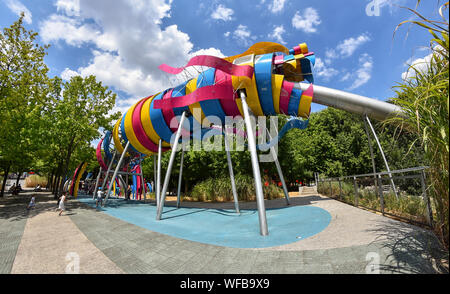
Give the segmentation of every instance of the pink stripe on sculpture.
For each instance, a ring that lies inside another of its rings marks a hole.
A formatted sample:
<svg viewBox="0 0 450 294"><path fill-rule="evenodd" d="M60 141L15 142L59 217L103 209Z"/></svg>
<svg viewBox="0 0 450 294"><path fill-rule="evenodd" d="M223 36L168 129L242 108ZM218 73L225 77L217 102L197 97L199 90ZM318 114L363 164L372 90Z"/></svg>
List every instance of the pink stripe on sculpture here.
<svg viewBox="0 0 450 294"><path fill-rule="evenodd" d="M106 165L103 160L101 153L101 145L104 139L103 137L98 144L96 151L96 156L100 166L105 172L108 169Z"/></svg>
<svg viewBox="0 0 450 294"><path fill-rule="evenodd" d="M132 123L133 131L137 139L141 144L144 147L149 150L153 152L158 152L158 147L154 142L149 139L144 130L142 125L141 118L141 112L143 104L149 99L152 97L147 97L149 98L144 99L138 103L132 115ZM168 150L168 148L162 148L163 152Z"/></svg>
<svg viewBox="0 0 450 294"><path fill-rule="evenodd" d="M253 73L253 67L246 65L241 66L233 64L221 58L213 56L205 55L199 55L190 59L188 63L183 67L177 68L169 66L165 64L160 65L159 68L163 71L172 74L178 74L182 72L186 68L190 66L205 66L214 68L235 76L246 76L252 79Z"/></svg>
<svg viewBox="0 0 450 294"><path fill-rule="evenodd" d="M202 101L214 99L221 99L234 100L234 93L233 88L231 82L224 84L207 86L199 88L193 92L187 95L183 96L169 98L164 100L160 99L153 102L153 109L167 109L182 107L186 106Z"/></svg>
<svg viewBox="0 0 450 294"><path fill-rule="evenodd" d="M294 83L285 81L283 81L282 88L280 94L280 105L279 103L280 112L284 114L288 114L288 109L291 93L294 87Z"/></svg>
<svg viewBox="0 0 450 294"><path fill-rule="evenodd" d="M220 98L220 103L226 115L235 117L236 116L241 115L238 107L235 100L221 99ZM220 84L229 85L232 83L232 79L230 75L225 73L225 72L218 70L216 70L215 75L215 81L216 85L222 85Z"/></svg>

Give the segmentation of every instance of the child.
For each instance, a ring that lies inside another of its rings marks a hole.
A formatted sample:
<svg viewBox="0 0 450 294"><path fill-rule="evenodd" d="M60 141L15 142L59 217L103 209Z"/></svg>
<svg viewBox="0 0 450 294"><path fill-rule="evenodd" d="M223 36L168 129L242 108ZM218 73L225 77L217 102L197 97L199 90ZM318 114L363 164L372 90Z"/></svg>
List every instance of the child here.
<svg viewBox="0 0 450 294"><path fill-rule="evenodd" d="M66 200L66 193L65 191L59 199L59 208L58 206L57 210L60 210L59 216L61 216L62 212L65 211L65 207L64 203Z"/></svg>
<svg viewBox="0 0 450 294"><path fill-rule="evenodd" d="M35 207L35 195L33 195L28 206L27 205L27 210L28 210Z"/></svg>
<svg viewBox="0 0 450 294"><path fill-rule="evenodd" d="M103 192L100 186L98 193L97 191L96 207L98 207L99 203L101 207L102 205L102 200Z"/></svg>

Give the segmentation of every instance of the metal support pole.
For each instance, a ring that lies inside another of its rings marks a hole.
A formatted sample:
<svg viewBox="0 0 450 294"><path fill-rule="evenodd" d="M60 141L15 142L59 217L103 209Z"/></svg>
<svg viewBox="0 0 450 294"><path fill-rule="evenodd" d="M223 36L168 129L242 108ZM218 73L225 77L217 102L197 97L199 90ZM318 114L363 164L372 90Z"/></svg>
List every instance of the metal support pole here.
<svg viewBox="0 0 450 294"><path fill-rule="evenodd" d="M268 235L268 227L267 223L266 214L262 184L259 165L258 161L258 157L256 149L256 145L255 136L254 137L248 106L246 100L246 95L245 91L240 90L240 97L242 102L242 106L244 114L244 118L246 126L248 139L248 146L250 151L256 190L256 199L258 211L259 220L260 228L260 234L264 236Z"/></svg>
<svg viewBox="0 0 450 294"><path fill-rule="evenodd" d="M342 187L341 178L337 179L339 180L339 198L341 202L342 200Z"/></svg>
<svg viewBox="0 0 450 294"><path fill-rule="evenodd" d="M433 215L430 198L429 197L426 191L426 175L424 170L422 170L421 173L421 177L422 193L423 199L425 202L427 207L427 211L428 215L427 214L427 219L429 223L430 227L433 227Z"/></svg>
<svg viewBox="0 0 450 294"><path fill-rule="evenodd" d="M371 158L373 171L374 177L375 189L375 193L377 193L378 189L377 179L376 168L375 160L372 143L370 138L370 134L368 129L366 117L367 117L366 114L363 118L365 131L368 139L369 147Z"/></svg>
<svg viewBox="0 0 450 294"><path fill-rule="evenodd" d="M181 134L182 126L186 117L186 112L183 112L182 116L181 117L178 129L176 134L174 143L172 149L168 167L164 181L163 188L160 197L161 197L159 205L157 208L157 213L156 220L160 220L161 218L162 210L164 205L166 194L168 187L173 164L175 157L177 148Z"/></svg>
<svg viewBox="0 0 450 294"><path fill-rule="evenodd" d="M154 178L152 188L152 192L155 193L155 203L156 201L156 192L157 176L157 164L156 155L153 155L153 160L154 174Z"/></svg>
<svg viewBox="0 0 450 294"><path fill-rule="evenodd" d="M143 175L142 156L142 153L140 156L140 165L141 175L141 179L142 185L141 183L142 194L144 199L144 203L146 199L145 187L146 189Z"/></svg>
<svg viewBox="0 0 450 294"><path fill-rule="evenodd" d="M354 203L357 208L359 204L359 195L358 188L356 180L356 177L353 177L353 179L355 194Z"/></svg>
<svg viewBox="0 0 450 294"><path fill-rule="evenodd" d="M102 191L103 191L106 185L108 177L109 177L109 174L112 169L112 165L114 161L116 155L116 151L115 151L110 162L108 166L108 170L106 171L104 180L102 184Z"/></svg>
<svg viewBox="0 0 450 294"><path fill-rule="evenodd" d="M126 180L125 195L126 200L128 196L127 195L128 191L129 177L128 170L128 166L127 164L126 171Z"/></svg>
<svg viewBox="0 0 450 294"><path fill-rule="evenodd" d="M390 173L390 169L384 153L378 138L374 129L367 115L365 115L366 120L374 136L379 149L385 164L387 171L389 174L389 175L391 186L398 201L398 196L396 188L394 182L392 178L392 174ZM383 191L382 190L382 186L379 186L379 190Z"/></svg>
<svg viewBox="0 0 450 294"><path fill-rule="evenodd" d="M182 175L183 169L184 154L184 150L182 147L181 155L180 166L179 179L178 183L177 200L177 208L179 208L180 207L181 193Z"/></svg>
<svg viewBox="0 0 450 294"><path fill-rule="evenodd" d="M102 167L100 166L99 172L97 177L95 187L93 193L93 200L95 200L95 198L98 186L102 171Z"/></svg>
<svg viewBox="0 0 450 294"><path fill-rule="evenodd" d="M118 163L115 170L112 178L111 183L108 188L105 198L105 202L104 200L103 205L104 207L106 204L113 185L111 184L114 183L115 179L122 164L123 160L125 157L130 144L130 142L128 141L122 153Z"/></svg>
<svg viewBox="0 0 450 294"><path fill-rule="evenodd" d="M224 135L225 149L227 157L227 160L230 177L231 184L233 196L235 207L237 213L240 214L238 199L237 190L236 188L234 175L231 158L229 145L228 142L226 132L225 130Z"/></svg>
<svg viewBox="0 0 450 294"><path fill-rule="evenodd" d="M158 208L160 201L160 197L161 173L161 165L162 147L162 141L160 138L159 142L158 153L158 165L157 169L158 169L157 173L156 192L156 205Z"/></svg>
<svg viewBox="0 0 450 294"><path fill-rule="evenodd" d="M383 216L384 214L384 199L382 187L382 181L381 176L382 175L378 174L378 183L380 188L379 189L380 205L381 210L382 214Z"/></svg>
<svg viewBox="0 0 450 294"><path fill-rule="evenodd" d="M330 187L330 197L334 196L332 194L332 181L333 180L329 179Z"/></svg>
<svg viewBox="0 0 450 294"><path fill-rule="evenodd" d="M282 170L275 151L275 147L273 146L269 148L274 159L278 174L282 184L283 190L287 204L288 205L290 205L290 201L286 183L285 182ZM268 130L266 129L267 134L270 142L272 139Z"/></svg>

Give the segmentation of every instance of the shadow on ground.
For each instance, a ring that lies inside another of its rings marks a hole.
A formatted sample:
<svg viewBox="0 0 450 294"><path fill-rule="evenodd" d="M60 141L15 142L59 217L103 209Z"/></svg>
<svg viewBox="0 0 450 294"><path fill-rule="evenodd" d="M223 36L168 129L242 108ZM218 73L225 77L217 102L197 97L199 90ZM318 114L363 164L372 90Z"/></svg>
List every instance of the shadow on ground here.
<svg viewBox="0 0 450 294"><path fill-rule="evenodd" d="M449 252L440 243L437 237L429 230L424 229L406 224L398 223L390 225L385 223L369 230L377 234L377 240L384 239L382 248L385 252L391 252L385 256L384 260L380 260L380 270L384 272L391 273L449 273L448 265L449 259Z"/></svg>

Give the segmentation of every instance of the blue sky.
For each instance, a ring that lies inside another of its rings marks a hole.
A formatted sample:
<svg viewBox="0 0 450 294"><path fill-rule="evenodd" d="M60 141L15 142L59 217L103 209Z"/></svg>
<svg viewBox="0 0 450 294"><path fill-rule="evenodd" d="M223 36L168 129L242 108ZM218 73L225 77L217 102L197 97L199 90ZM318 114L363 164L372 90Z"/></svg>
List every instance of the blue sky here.
<svg viewBox="0 0 450 294"><path fill-rule="evenodd" d="M244 0L206 1L178 0L171 1L153 0L0 0L0 27L7 27L17 20L20 11L26 12L25 26L39 33L39 43L51 45L46 60L52 76L57 75L67 79L74 75L94 75L119 94L115 109L123 111L140 98L175 85L178 82L156 68L163 62L173 66L183 66L193 55L206 54L229 56L243 52L253 43L263 41L279 42L290 48L304 42L316 53L315 84L385 100L394 95L392 88L402 77L407 70L407 65L426 57L431 53L427 48L430 38L426 31L413 26L402 26L393 39L393 32L401 21L415 18L412 14L399 6L415 7L417 0L315 0ZM437 9L440 2L433 0L428 0L421 3L418 10L425 16L438 19ZM318 105L313 105L312 111L323 109ZM368 5L373 9L367 12Z"/></svg>

